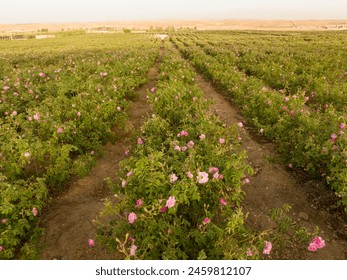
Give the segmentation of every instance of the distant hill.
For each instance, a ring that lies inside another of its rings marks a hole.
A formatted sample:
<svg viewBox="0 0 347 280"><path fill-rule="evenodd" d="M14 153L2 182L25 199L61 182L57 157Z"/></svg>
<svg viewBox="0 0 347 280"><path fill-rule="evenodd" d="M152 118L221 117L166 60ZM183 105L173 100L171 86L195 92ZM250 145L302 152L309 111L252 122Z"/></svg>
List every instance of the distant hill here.
<svg viewBox="0 0 347 280"><path fill-rule="evenodd" d="M137 30L148 30L152 28L160 28L164 29L169 28L193 28L199 30L254 30L328 30L338 30L347 29L347 20L261 20L192 20L174 20L152 21L126 21L104 22L99 22L63 23L43 23L21 24L0 24L0 32L35 32L46 28L49 32L73 30L79 29L88 30L93 29L122 30L126 28Z"/></svg>

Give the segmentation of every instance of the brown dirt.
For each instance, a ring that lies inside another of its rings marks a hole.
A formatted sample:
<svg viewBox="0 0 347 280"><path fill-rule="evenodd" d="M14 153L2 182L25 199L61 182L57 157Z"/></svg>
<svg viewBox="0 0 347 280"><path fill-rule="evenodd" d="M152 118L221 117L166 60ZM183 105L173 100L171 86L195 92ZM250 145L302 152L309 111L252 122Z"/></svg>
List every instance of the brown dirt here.
<svg viewBox="0 0 347 280"><path fill-rule="evenodd" d="M125 156L125 152L130 146L130 132L123 131L119 131L119 141L115 144L109 143L102 148L104 156L97 160L97 164L87 176L76 180L71 183L66 192L55 198L46 211L43 220L45 231L41 241L43 248L40 259L60 259L69 260L92 259L119 259L119 256L111 253L101 246L95 243L95 247L89 247L88 243L88 239L95 239L97 230L96 225L96 221L104 207L104 202L106 198L114 198L109 189L104 182L104 178L110 178L117 181L116 172L119 168L118 164ZM131 131L140 127L143 122L145 115L152 110L146 101L147 90L155 86L157 74L157 69L163 50L161 50L157 64L153 67L149 73L149 82L142 86L136 91L139 96L137 100L131 103L129 110L129 117L128 126Z"/></svg>
<svg viewBox="0 0 347 280"><path fill-rule="evenodd" d="M324 187L322 183L306 179L305 176L299 176L285 166L276 162L279 157L274 144L263 139L248 126L246 120L232 103L216 91L214 87L200 76L198 76L198 83L207 98L213 100L212 113L216 114L228 126L241 122L245 124L241 131L241 147L247 151L249 163L256 172L251 178L251 184L245 186L246 195L242 205L244 212L249 214L246 221L249 226L258 230L267 230L273 228L274 224L269 217L269 210L275 208L281 208L284 203L292 205L291 218L298 224L304 226L311 230L318 226L320 235L326 242L326 247L314 253L307 251L299 252L294 248L290 248L287 252L276 257L283 259L315 259L338 260L347 258L347 221L345 213L337 211L333 206L336 200L331 191Z"/></svg>

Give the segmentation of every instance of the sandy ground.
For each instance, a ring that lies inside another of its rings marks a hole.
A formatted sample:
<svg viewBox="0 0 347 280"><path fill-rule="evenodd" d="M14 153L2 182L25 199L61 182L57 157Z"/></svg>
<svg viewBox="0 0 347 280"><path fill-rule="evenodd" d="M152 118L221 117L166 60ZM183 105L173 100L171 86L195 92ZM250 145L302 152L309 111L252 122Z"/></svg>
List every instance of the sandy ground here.
<svg viewBox="0 0 347 280"><path fill-rule="evenodd" d="M206 20L174 20L152 21L125 21L103 22L59 23L40 23L18 24L0 24L0 32L6 33L11 32L36 32L41 29L48 29L48 31L52 32L72 30L80 29L87 30L106 27L116 30L121 30L124 28L128 28L142 30L146 30L152 28L166 28L170 27L179 28L195 28L199 30L211 30L215 29L220 30L347 30L347 19L345 20L269 20L224 20L220 21Z"/></svg>

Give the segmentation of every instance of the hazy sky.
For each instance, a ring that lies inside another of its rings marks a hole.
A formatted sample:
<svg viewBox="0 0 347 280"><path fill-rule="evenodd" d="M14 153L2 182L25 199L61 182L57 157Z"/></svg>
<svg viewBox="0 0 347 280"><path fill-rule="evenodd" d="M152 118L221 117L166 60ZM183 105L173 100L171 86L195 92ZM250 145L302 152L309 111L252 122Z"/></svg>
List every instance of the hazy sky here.
<svg viewBox="0 0 347 280"><path fill-rule="evenodd" d="M134 20L182 19L347 19L347 0L50 0L0 0L0 23L21 23L64 22L99 21Z"/></svg>

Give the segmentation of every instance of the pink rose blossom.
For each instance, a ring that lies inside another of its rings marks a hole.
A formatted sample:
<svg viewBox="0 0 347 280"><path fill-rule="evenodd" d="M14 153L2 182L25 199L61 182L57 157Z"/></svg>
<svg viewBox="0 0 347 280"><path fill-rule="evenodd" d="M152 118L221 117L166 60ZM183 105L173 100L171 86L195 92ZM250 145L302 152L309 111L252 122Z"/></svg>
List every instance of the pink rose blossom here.
<svg viewBox="0 0 347 280"><path fill-rule="evenodd" d="M117 106L116 110L117 108L117 111L121 112L119 111L121 111L121 107Z"/></svg>
<svg viewBox="0 0 347 280"><path fill-rule="evenodd" d="M290 116L293 117L294 115L294 110L290 110Z"/></svg>
<svg viewBox="0 0 347 280"><path fill-rule="evenodd" d="M167 209L166 205L164 208L163 206L160 210L161 213L165 213Z"/></svg>
<svg viewBox="0 0 347 280"><path fill-rule="evenodd" d="M88 244L90 247L94 247L95 245L95 243L93 239L88 239Z"/></svg>
<svg viewBox="0 0 347 280"><path fill-rule="evenodd" d="M288 102L290 99L287 95L285 98L285 102Z"/></svg>
<svg viewBox="0 0 347 280"><path fill-rule="evenodd" d="M250 179L249 178L245 178L244 181L245 184L249 184L250 183Z"/></svg>
<svg viewBox="0 0 347 280"><path fill-rule="evenodd" d="M177 178L176 174L171 174L170 177L170 183L173 183L178 180L178 176Z"/></svg>
<svg viewBox="0 0 347 280"><path fill-rule="evenodd" d="M138 199L136 202L136 206L134 207L140 207L141 206L143 202L142 199Z"/></svg>
<svg viewBox="0 0 347 280"><path fill-rule="evenodd" d="M241 129L243 127L243 123L241 122L237 123L237 124Z"/></svg>
<svg viewBox="0 0 347 280"><path fill-rule="evenodd" d="M175 151L181 151L181 147L177 145L175 145L174 148Z"/></svg>
<svg viewBox="0 0 347 280"><path fill-rule="evenodd" d="M287 107L286 106L282 106L282 110L285 111L286 111Z"/></svg>
<svg viewBox="0 0 347 280"><path fill-rule="evenodd" d="M191 172L189 170L186 174L188 178L193 178L193 176Z"/></svg>
<svg viewBox="0 0 347 280"><path fill-rule="evenodd" d="M219 138L219 142L220 144L224 144L225 143L225 139L223 138Z"/></svg>
<svg viewBox="0 0 347 280"><path fill-rule="evenodd" d="M57 133L62 133L63 132L63 128L58 128L57 131Z"/></svg>
<svg viewBox="0 0 347 280"><path fill-rule="evenodd" d="M336 134L332 134L331 137L331 139L335 140L337 137L337 135Z"/></svg>
<svg viewBox="0 0 347 280"><path fill-rule="evenodd" d="M181 149L183 153L184 152L188 149L187 146L183 146Z"/></svg>
<svg viewBox="0 0 347 280"><path fill-rule="evenodd" d="M0 252L4 249L2 248L4 247L0 246Z"/></svg>
<svg viewBox="0 0 347 280"><path fill-rule="evenodd" d="M77 114L78 118L79 117L81 116L81 112L78 111Z"/></svg>
<svg viewBox="0 0 347 280"><path fill-rule="evenodd" d="M32 210L33 215L36 216L38 215L38 210L34 207Z"/></svg>
<svg viewBox="0 0 347 280"><path fill-rule="evenodd" d="M6 224L7 219L6 221L6 219L2 219L1 222L2 224Z"/></svg>
<svg viewBox="0 0 347 280"><path fill-rule="evenodd" d="M33 117L34 119L38 121L40 118L40 114L36 113L35 113Z"/></svg>
<svg viewBox="0 0 347 280"><path fill-rule="evenodd" d="M13 111L12 114L14 116L18 115L17 114L17 111Z"/></svg>
<svg viewBox="0 0 347 280"><path fill-rule="evenodd" d="M126 186L126 181L124 179L121 184L124 189Z"/></svg>
<svg viewBox="0 0 347 280"><path fill-rule="evenodd" d="M248 249L246 253L247 256L253 256L254 254L254 252L249 249Z"/></svg>
<svg viewBox="0 0 347 280"><path fill-rule="evenodd" d="M133 212L131 212L128 216L128 220L130 224L131 222L131 224L134 223L137 218L137 215Z"/></svg>
<svg viewBox="0 0 347 280"><path fill-rule="evenodd" d="M224 206L227 204L225 200L222 198L220 198L220 203Z"/></svg>
<svg viewBox="0 0 347 280"><path fill-rule="evenodd" d="M135 242L135 239L131 236L129 236L128 240L132 242Z"/></svg>
<svg viewBox="0 0 347 280"><path fill-rule="evenodd" d="M137 142L140 146L141 145L143 144L143 140L140 138L138 138Z"/></svg>
<svg viewBox="0 0 347 280"><path fill-rule="evenodd" d="M263 250L263 254L270 254L270 253L272 249L272 243L267 241L265 241L265 245Z"/></svg>
<svg viewBox="0 0 347 280"><path fill-rule="evenodd" d="M201 184L207 183L209 179L208 178L208 173L204 172L199 172L197 178L198 182Z"/></svg>
<svg viewBox="0 0 347 280"><path fill-rule="evenodd" d="M130 254L131 256L135 256L137 248L137 246L136 245L132 245L130 248Z"/></svg>
<svg viewBox="0 0 347 280"><path fill-rule="evenodd" d="M165 207L170 208L174 207L174 206L176 202L176 200L174 196L170 196L168 200L167 199Z"/></svg>
<svg viewBox="0 0 347 280"><path fill-rule="evenodd" d="M124 152L125 156L128 156L130 152L131 151L127 150Z"/></svg>
<svg viewBox="0 0 347 280"><path fill-rule="evenodd" d="M210 218L206 217L203 221L204 224L209 224L211 222Z"/></svg>
<svg viewBox="0 0 347 280"><path fill-rule="evenodd" d="M189 135L188 132L183 130L183 131L180 132L180 136L184 136L187 137Z"/></svg>
<svg viewBox="0 0 347 280"><path fill-rule="evenodd" d="M313 238L308 248L309 251L317 251L317 250L325 247L325 242L322 238L318 236L318 237Z"/></svg>
<svg viewBox="0 0 347 280"><path fill-rule="evenodd" d="M219 172L219 168L215 167L210 167L208 172L211 173L215 173Z"/></svg>
<svg viewBox="0 0 347 280"><path fill-rule="evenodd" d="M127 173L127 177L130 177L133 173L134 172L130 171Z"/></svg>
<svg viewBox="0 0 347 280"><path fill-rule="evenodd" d="M204 140L206 137L206 135L204 134L202 134L199 136L200 140Z"/></svg>
<svg viewBox="0 0 347 280"><path fill-rule="evenodd" d="M345 129L346 127L345 123L342 123L339 125L340 129Z"/></svg>
<svg viewBox="0 0 347 280"><path fill-rule="evenodd" d="M30 157L30 152L25 152L24 155L26 158Z"/></svg>
<svg viewBox="0 0 347 280"><path fill-rule="evenodd" d="M217 172L213 174L213 178L216 179L220 178L219 177L219 173Z"/></svg>
<svg viewBox="0 0 347 280"><path fill-rule="evenodd" d="M314 243L310 243L309 247L308 245L308 250L314 252L318 250L317 245Z"/></svg>
<svg viewBox="0 0 347 280"><path fill-rule="evenodd" d="M189 141L187 145L189 149L190 148L193 148L194 146L194 142L193 141Z"/></svg>

